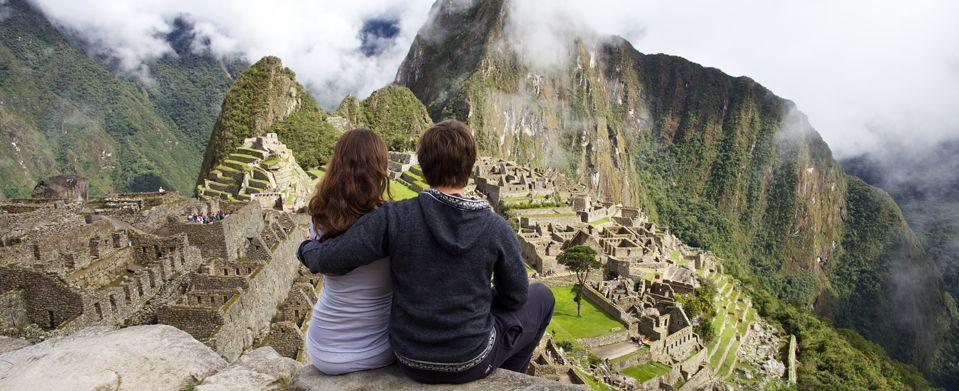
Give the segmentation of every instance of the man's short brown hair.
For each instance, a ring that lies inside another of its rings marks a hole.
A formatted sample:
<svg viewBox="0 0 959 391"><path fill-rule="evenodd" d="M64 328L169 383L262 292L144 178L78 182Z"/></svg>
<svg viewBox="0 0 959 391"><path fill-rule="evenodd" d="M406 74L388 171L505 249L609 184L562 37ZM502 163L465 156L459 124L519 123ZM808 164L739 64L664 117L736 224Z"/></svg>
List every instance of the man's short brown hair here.
<svg viewBox="0 0 959 391"><path fill-rule="evenodd" d="M461 188L466 186L473 169L477 154L476 143L471 131L467 125L457 120L447 120L436 124L425 131L419 141L417 151L418 160L427 183L432 187L440 186Z"/></svg>

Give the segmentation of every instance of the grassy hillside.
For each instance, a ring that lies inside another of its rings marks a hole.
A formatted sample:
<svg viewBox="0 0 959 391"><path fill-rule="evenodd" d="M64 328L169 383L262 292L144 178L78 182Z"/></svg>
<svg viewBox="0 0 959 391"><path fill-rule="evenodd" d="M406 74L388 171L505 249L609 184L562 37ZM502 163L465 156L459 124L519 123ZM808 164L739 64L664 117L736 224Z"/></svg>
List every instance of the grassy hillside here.
<svg viewBox="0 0 959 391"><path fill-rule="evenodd" d="M150 64L150 70L160 82L151 87L132 77L120 76L98 60L90 58L75 41L56 29L38 12L22 1L10 1L7 6L11 15L0 24L0 179L3 194L8 197L26 197L39 178L60 173L75 173L89 178L92 195L124 190L154 190L158 187L188 191L199 166L202 148L196 141L203 139L215 114L215 106L209 106L209 99L217 100L231 80L230 66L208 57L192 55L164 58Z"/></svg>
<svg viewBox="0 0 959 391"><path fill-rule="evenodd" d="M469 121L485 153L558 169L580 179L608 198L643 206L652 217L688 243L710 249L730 260L728 268L779 307L796 313L782 319L811 344L819 338L831 338L829 349L800 349L800 361L852 360L877 388L895 388L907 376L880 351L863 352L853 338L845 338L809 313L810 308L846 327L853 327L897 356L932 373L930 341L942 342L946 324L940 278L919 248L893 202L847 177L827 146L792 102L786 101L747 77L735 78L675 56L639 54L626 40L614 37L584 37L570 44L567 64L539 70L528 66L502 35L510 14L495 0L464 9L442 1L433 7L428 25L422 28L397 76L397 82L409 87L427 106L434 119L455 117ZM855 373L816 373L816 365L801 370L810 385L860 380ZM912 316L895 320L895 305L909 306ZM926 283L907 285L898 276L915 274ZM881 211L876 216L861 211Z"/></svg>
<svg viewBox="0 0 959 391"><path fill-rule="evenodd" d="M381 136L391 150L399 151L414 150L420 133L432 125L432 121L423 104L408 88L402 86L390 85L374 91L370 96L361 101L351 95L346 97L338 107L336 114L348 120L352 127L362 127L369 128Z"/></svg>

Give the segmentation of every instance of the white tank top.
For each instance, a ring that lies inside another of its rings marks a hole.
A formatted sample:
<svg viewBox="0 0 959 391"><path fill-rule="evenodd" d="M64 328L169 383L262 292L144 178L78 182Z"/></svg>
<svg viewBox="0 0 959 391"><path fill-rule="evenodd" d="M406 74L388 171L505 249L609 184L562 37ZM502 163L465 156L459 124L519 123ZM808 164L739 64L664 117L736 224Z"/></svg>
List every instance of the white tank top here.
<svg viewBox="0 0 959 391"><path fill-rule="evenodd" d="M384 366L383 357L393 357L389 341L388 329L393 290L390 274L389 258L384 258L360 267L342 276L324 275L321 293L314 307L312 318L308 330L307 349L313 359L332 364L342 363L362 369L370 369ZM310 232L312 238L318 237L311 224Z"/></svg>

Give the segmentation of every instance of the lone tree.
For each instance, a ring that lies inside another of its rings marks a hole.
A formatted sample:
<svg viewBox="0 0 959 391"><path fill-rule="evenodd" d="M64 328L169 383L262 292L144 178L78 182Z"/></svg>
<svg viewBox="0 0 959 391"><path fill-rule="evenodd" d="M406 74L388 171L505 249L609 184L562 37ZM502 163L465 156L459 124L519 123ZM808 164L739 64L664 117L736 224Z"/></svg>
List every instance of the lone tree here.
<svg viewBox="0 0 959 391"><path fill-rule="evenodd" d="M575 273L578 281L578 288L576 292L575 302L577 303L577 316L581 318L581 309L582 291L586 284L590 271L600 268L601 264L596 258L597 253L594 249L586 245L576 245L566 249L557 256L557 262Z"/></svg>

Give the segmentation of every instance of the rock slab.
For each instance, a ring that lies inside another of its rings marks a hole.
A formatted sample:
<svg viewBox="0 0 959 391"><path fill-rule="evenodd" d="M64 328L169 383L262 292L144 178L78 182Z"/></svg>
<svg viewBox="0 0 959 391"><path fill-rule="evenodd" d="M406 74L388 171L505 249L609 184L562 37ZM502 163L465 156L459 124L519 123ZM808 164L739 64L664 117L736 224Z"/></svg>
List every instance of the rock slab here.
<svg viewBox="0 0 959 391"><path fill-rule="evenodd" d="M0 354L2 354L13 351L18 350L32 344L28 341L23 339L0 336Z"/></svg>
<svg viewBox="0 0 959 391"><path fill-rule="evenodd" d="M91 327L65 337L52 338L42 342L0 355L0 390L178 390L210 375L225 367L227 363L211 349L183 331L167 325L134 326L116 331L106 327Z"/></svg>
<svg viewBox="0 0 959 391"><path fill-rule="evenodd" d="M353 391L385 390L394 391L408 391L419 390L442 391L454 390L461 391L496 391L500 390L521 391L562 390L574 390L581 391L585 388L575 385L565 384L542 378L534 377L519 373L500 369L495 370L489 377L470 383L458 385L429 385L417 383L405 377L400 369L395 365L380 369L352 373L344 375L332 376L324 375L311 365L307 365L300 368L294 376L289 388L292 391L309 391L330 390Z"/></svg>
<svg viewBox="0 0 959 391"><path fill-rule="evenodd" d="M262 347L246 353L225 369L207 378L194 389L198 391L236 391L283 390L299 366L295 360L282 356L271 347Z"/></svg>

